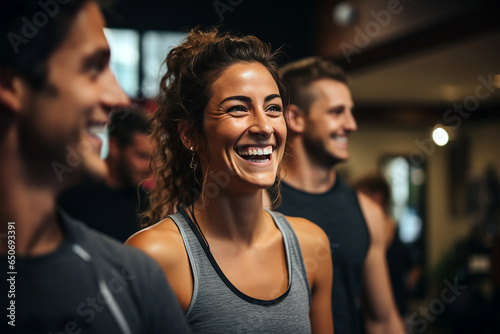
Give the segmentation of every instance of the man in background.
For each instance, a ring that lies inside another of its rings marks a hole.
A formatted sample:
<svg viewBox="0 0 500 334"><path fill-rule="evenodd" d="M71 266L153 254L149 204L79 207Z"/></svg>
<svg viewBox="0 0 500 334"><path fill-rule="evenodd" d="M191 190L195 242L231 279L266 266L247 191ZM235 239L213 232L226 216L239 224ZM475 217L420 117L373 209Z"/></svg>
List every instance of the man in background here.
<svg viewBox="0 0 500 334"><path fill-rule="evenodd" d="M59 205L72 216L79 219L98 230L123 242L140 228L139 214L147 209L147 197L140 183L151 176L150 165L152 146L149 139L150 127L150 119L142 110L129 108L112 113L109 128L109 153L105 161L108 168L108 172L103 182L95 183L87 183L69 189L63 193L59 199Z"/></svg>
<svg viewBox="0 0 500 334"><path fill-rule="evenodd" d="M0 240L0 289L2 296L0 333L187 333L188 329L181 310L158 264L140 251L123 245L85 226L58 209L57 197L63 189L85 178L103 179L108 169L100 157L101 141L95 134L108 123L108 115L113 108L126 106L129 100L117 83L109 67L110 51L103 32L104 20L97 2L90 0L54 1L2 0L0 14L0 234L5 237Z"/></svg>
<svg viewBox="0 0 500 334"><path fill-rule="evenodd" d="M317 58L308 58L287 65L281 69L284 79L290 87L291 102L288 108L288 124L287 153L284 161L280 186L281 200L276 210L290 216L303 217L321 226L330 238L334 272L332 304L335 334L363 333L363 318L367 333L404 333L403 325L396 309L389 280L385 252L383 211L365 195L358 194L347 185L334 169L337 164L349 158L348 143L350 134L358 128L352 113L353 103L345 74L333 63ZM365 318L359 317L362 304ZM305 259L306 265L314 259ZM271 200L276 197L271 190ZM361 304L359 298L365 299Z"/></svg>

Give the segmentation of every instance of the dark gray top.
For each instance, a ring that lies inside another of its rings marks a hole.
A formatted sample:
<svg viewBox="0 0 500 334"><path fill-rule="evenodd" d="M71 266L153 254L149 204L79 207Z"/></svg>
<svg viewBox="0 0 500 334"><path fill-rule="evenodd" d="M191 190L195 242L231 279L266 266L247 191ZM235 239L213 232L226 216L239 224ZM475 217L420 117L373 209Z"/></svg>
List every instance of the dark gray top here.
<svg viewBox="0 0 500 334"><path fill-rule="evenodd" d="M59 221L64 234L64 240L58 249L46 255L33 257L16 257L15 269L18 274L5 276L5 269L0 273L1 291L7 295L7 278L14 276L15 297L9 299L15 301L15 327L8 324L9 319L4 314L0 328L0 333L85 333L142 334L186 333L190 332L182 311L173 292L169 286L159 265L151 258L136 248L124 245L92 229L60 212ZM2 263L8 264L5 256L0 256Z"/></svg>
<svg viewBox="0 0 500 334"><path fill-rule="evenodd" d="M231 283L220 269L196 227L183 209L177 214L170 216L177 225L182 236L192 269L194 280L193 297L185 315L194 333L311 333L309 314L311 296L306 272L302 255L296 235L284 216L278 213L270 212L283 237L288 271L288 288L285 293L273 300L262 300L253 298L241 292Z"/></svg>

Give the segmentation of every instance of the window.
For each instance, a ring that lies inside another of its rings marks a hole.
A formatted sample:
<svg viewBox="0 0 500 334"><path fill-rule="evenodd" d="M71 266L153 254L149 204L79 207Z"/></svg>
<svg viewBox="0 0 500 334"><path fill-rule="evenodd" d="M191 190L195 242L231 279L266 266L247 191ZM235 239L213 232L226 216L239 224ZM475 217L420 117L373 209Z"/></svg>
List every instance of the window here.
<svg viewBox="0 0 500 334"><path fill-rule="evenodd" d="M187 33L163 31L148 31L143 34L142 47L143 60L142 65L143 76L142 81L142 92L145 97L155 97L158 93L160 79L166 72L166 65L163 63L168 53L174 47L180 44L187 35Z"/></svg>
<svg viewBox="0 0 500 334"><path fill-rule="evenodd" d="M139 34L136 30L122 29L117 29L105 28L104 31L111 50L111 68L123 90L131 97L136 97L139 93L139 63L140 59L139 48Z"/></svg>
<svg viewBox="0 0 500 334"><path fill-rule="evenodd" d="M399 156L388 156L381 159L379 167L389 184L391 192L391 196L390 213L398 225L398 234L397 236L402 243L406 244L411 251L414 261L420 263L424 262L425 247L424 249L425 235L424 230L425 226L424 221L425 185L425 164L413 165L407 157Z"/></svg>
<svg viewBox="0 0 500 334"><path fill-rule="evenodd" d="M146 31L141 35L137 30L126 29L106 28L104 29L111 51L111 68L123 90L131 97L143 96L149 98L153 98L157 96L161 77L165 74L166 68L163 63L168 53L172 48L181 43L183 39L188 35L186 33L171 31Z"/></svg>

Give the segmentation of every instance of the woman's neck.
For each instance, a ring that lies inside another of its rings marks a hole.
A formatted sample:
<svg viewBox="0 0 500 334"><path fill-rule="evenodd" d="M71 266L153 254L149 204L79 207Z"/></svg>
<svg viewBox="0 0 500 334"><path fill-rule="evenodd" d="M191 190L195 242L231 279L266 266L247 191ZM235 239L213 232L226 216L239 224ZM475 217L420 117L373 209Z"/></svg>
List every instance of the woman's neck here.
<svg viewBox="0 0 500 334"><path fill-rule="evenodd" d="M264 211L263 206L262 189L253 193L236 196L233 194L221 193L213 198L203 197L195 204L195 217L202 231L207 239L224 239L249 245L258 240L261 236L265 235L265 231L269 228L269 224L272 223L272 218Z"/></svg>

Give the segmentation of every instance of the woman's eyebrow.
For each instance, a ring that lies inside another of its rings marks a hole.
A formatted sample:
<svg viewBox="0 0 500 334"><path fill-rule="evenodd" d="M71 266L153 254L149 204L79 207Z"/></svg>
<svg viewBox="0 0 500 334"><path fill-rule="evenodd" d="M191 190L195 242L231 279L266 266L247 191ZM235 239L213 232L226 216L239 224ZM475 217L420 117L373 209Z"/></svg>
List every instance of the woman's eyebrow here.
<svg viewBox="0 0 500 334"><path fill-rule="evenodd" d="M251 103L252 101L252 100L250 97L246 96L237 95L239 96L232 96L228 97L223 100L222 100L220 104L222 104L227 101L234 100L240 101L248 103Z"/></svg>
<svg viewBox="0 0 500 334"><path fill-rule="evenodd" d="M251 98L247 96L238 95L236 96L232 96L228 97L223 100L222 100L220 104L222 104L227 101L235 100L244 102L249 103L253 102ZM282 97L278 94L272 94L265 97L264 102L267 102L276 98L280 98Z"/></svg>
<svg viewBox="0 0 500 334"><path fill-rule="evenodd" d="M281 100L281 96L278 94L272 94L268 96L263 100L266 102L267 102L276 98L280 98Z"/></svg>

